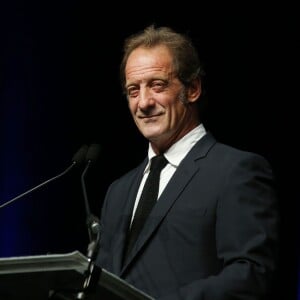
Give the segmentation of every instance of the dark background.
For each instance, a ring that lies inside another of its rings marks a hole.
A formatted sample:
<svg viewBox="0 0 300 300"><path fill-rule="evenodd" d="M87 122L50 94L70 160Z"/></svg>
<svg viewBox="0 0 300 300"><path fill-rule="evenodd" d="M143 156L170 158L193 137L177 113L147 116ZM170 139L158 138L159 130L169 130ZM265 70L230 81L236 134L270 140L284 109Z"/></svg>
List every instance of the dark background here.
<svg viewBox="0 0 300 300"><path fill-rule="evenodd" d="M109 9L96 2L81 2L63 0L58 2L10 1L0 4L0 202L3 203L69 167L73 155L83 143L99 143L102 149L99 160L90 170L87 177L87 190L92 212L99 216L102 201L109 183L141 161L146 154L147 144L137 131L128 112L126 101L121 92L119 81L119 66L124 38L152 23L170 26L191 36L202 58L207 74L205 81L209 105L204 119L205 126L222 142L264 155L272 164L276 176L280 203L282 240L278 299L287 300L296 299L299 285L299 194L296 183L299 166L297 158L296 103L300 100L295 88L299 72L297 68L299 35L294 8L287 5L275 7L247 6L242 7L234 6L210 7L204 2L195 6L186 2L177 7L169 3L164 10L159 3L127 4ZM77 249L85 253L88 243L84 203L80 183L80 175L82 170L78 169L41 189L0 210L0 257L68 252Z"/></svg>

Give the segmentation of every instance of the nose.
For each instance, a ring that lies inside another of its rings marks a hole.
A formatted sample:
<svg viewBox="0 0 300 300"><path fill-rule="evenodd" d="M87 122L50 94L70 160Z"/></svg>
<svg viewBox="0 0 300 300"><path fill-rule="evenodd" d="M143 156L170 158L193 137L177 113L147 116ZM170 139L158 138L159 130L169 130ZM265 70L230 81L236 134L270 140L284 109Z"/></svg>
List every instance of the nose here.
<svg viewBox="0 0 300 300"><path fill-rule="evenodd" d="M151 92L146 88L140 90L139 98L139 102L138 104L141 109L146 108L149 106L153 106L155 103L155 101Z"/></svg>

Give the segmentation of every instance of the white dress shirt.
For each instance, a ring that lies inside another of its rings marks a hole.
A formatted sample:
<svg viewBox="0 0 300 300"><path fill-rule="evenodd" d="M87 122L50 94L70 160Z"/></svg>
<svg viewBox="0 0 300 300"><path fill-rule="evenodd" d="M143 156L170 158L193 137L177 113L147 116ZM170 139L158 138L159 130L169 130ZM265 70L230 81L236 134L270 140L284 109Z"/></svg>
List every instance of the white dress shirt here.
<svg viewBox="0 0 300 300"><path fill-rule="evenodd" d="M159 186L158 199L172 176L174 174L180 163L187 154L191 149L206 133L206 131L202 123L188 133L169 148L164 154L164 155L169 162L161 172L160 177L160 182ZM152 158L156 155L152 148L149 142L148 155L149 161L145 168L143 176L137 195L135 202L131 221L132 221L144 186L146 180L149 174L150 170L150 162Z"/></svg>

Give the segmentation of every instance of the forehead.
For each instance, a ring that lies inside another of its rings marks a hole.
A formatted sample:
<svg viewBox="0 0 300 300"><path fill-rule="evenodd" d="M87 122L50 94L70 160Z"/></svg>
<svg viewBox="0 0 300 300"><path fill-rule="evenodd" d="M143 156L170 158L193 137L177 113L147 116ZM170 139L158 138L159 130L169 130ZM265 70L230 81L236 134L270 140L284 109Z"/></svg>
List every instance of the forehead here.
<svg viewBox="0 0 300 300"><path fill-rule="evenodd" d="M159 45L152 48L139 47L132 51L128 58L125 69L126 80L127 79L138 77L149 74L158 73L168 73L172 72L173 67L172 60L172 56L170 51L167 47L163 45Z"/></svg>

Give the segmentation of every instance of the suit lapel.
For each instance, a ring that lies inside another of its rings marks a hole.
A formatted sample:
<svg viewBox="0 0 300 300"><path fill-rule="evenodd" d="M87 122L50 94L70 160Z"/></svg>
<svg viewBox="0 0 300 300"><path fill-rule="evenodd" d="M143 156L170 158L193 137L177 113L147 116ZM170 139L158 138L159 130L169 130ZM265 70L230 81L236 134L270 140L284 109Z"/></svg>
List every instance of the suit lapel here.
<svg viewBox="0 0 300 300"><path fill-rule="evenodd" d="M215 142L215 139L209 134L208 134L196 144L180 165L170 180L150 214L150 215L145 224L143 229L140 234L121 272L121 276L124 273L134 258L141 250L141 249L165 217L177 199L199 168L195 161L204 157ZM123 250L124 244L122 248Z"/></svg>
<svg viewBox="0 0 300 300"><path fill-rule="evenodd" d="M147 159L145 159L143 163L139 166L133 176L129 179L128 183L129 191L120 196L127 198L123 201L126 201L125 209L122 215L122 219L121 224L119 229L119 233L116 237L113 248L112 253L114 253L113 268L116 274L119 274L121 270L123 262L123 255L126 238L131 218L131 216L136 196L139 186L143 173L145 167L147 163Z"/></svg>

